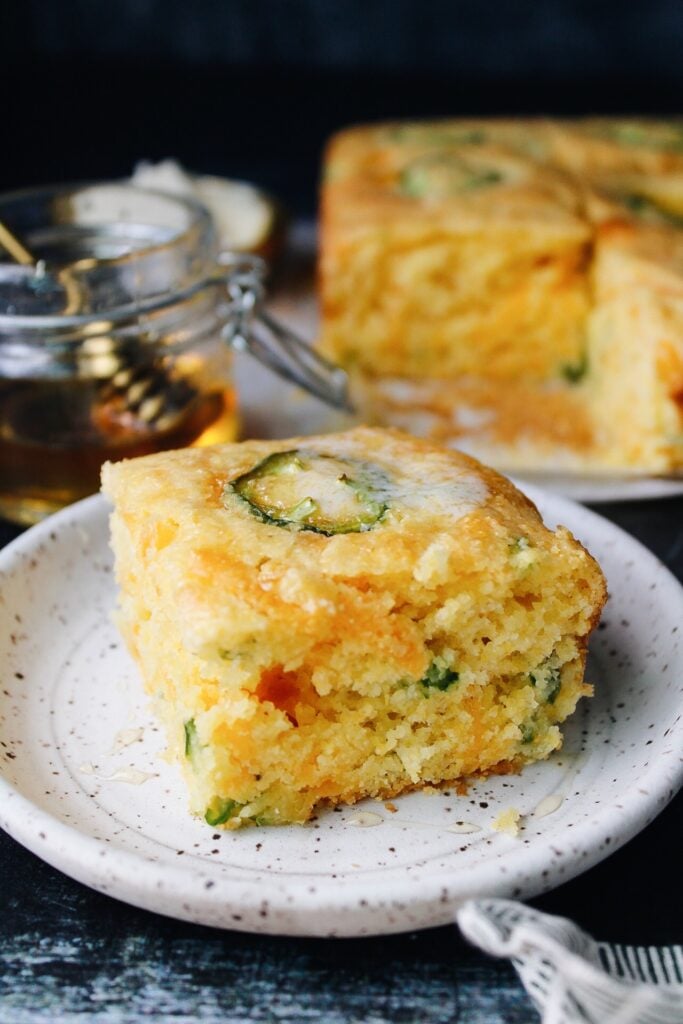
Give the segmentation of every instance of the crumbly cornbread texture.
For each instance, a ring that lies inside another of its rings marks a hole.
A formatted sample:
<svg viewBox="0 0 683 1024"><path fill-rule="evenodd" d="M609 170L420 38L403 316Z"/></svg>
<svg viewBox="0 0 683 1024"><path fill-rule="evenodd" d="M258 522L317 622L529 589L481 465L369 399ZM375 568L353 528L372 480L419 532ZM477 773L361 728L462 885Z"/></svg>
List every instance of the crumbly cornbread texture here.
<svg viewBox="0 0 683 1024"><path fill-rule="evenodd" d="M547 756L561 744L560 724L591 689L584 681L586 646L606 596L600 567L566 529L547 530L534 507L510 482L466 456L392 431L363 428L341 434L170 452L104 466L103 488L115 504L111 524L120 594L119 626L167 726L172 755L184 766L193 810L214 827L305 821L319 804L351 803L367 796L388 798L424 783L439 783L478 772L506 772Z"/></svg>
<svg viewBox="0 0 683 1024"><path fill-rule="evenodd" d="M592 119L572 122L455 121L384 124L347 130L331 140L323 183L320 273L323 313L322 347L352 372L366 415L463 448L507 468L597 468L665 472L683 468L683 122Z"/></svg>

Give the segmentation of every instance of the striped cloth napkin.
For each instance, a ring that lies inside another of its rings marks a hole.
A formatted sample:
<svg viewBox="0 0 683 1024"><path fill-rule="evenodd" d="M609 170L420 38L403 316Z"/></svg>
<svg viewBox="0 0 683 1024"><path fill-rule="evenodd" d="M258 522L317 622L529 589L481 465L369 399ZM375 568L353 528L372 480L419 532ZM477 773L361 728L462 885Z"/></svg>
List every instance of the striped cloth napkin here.
<svg viewBox="0 0 683 1024"><path fill-rule="evenodd" d="M457 914L457 921L466 939L493 956L510 957L544 1024L683 1024L683 946L638 947L597 943L569 920L537 912L517 902L500 899L479 899L466 902Z"/></svg>

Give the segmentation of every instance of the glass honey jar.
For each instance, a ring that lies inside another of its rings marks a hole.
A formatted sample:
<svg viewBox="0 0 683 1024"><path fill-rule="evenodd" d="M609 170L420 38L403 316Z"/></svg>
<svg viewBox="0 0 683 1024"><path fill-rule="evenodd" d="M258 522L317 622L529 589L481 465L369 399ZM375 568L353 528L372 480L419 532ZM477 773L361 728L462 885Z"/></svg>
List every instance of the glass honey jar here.
<svg viewBox="0 0 683 1024"><path fill-rule="evenodd" d="M0 196L0 221L25 245L34 262L22 267L0 252L0 515L28 525L62 506L98 490L101 463L187 445L203 445L236 439L237 427L236 397L231 374L231 346L250 350L278 372L337 405L343 383L335 371L263 314L260 323L270 331L270 342L252 331L262 294L262 266L219 253L213 225L207 210L195 201L122 184L103 184L27 191ZM323 378L330 372L335 385L329 390ZM305 351L303 361L295 356L298 345Z"/></svg>

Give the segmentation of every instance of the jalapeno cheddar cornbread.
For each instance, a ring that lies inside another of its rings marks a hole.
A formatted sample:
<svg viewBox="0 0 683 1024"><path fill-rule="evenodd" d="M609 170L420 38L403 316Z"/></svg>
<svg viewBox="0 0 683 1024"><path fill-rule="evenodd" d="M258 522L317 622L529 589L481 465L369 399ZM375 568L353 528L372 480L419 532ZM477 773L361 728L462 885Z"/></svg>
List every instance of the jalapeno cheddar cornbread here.
<svg viewBox="0 0 683 1024"><path fill-rule="evenodd" d="M323 316L322 347L354 376L357 400L370 418L461 447L502 467L665 472L683 468L683 122L593 119L572 122L456 121L384 124L350 129L334 137L328 150L323 181L320 272Z"/></svg>
<svg viewBox="0 0 683 1024"><path fill-rule="evenodd" d="M591 689L584 681L585 648L605 598L604 579L595 561L565 529L547 530L534 506L505 479L466 456L388 430L361 428L342 434L169 452L104 467L104 489L113 501L112 532L120 592L119 626L166 724L173 753L185 769L193 810L213 827L302 822L320 805L392 796L422 784L452 780L476 772L509 771L546 756L561 744L560 724Z"/></svg>

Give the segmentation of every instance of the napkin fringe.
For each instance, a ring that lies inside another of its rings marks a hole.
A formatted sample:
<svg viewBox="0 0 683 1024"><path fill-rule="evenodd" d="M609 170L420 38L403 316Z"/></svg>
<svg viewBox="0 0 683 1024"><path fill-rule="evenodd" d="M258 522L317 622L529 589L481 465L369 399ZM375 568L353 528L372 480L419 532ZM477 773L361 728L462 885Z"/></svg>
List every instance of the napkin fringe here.
<svg viewBox="0 0 683 1024"><path fill-rule="evenodd" d="M638 947L597 943L597 949L601 964L605 971L620 978L637 980L644 983L660 985L683 985L683 945L677 945L665 947L643 946Z"/></svg>
<svg viewBox="0 0 683 1024"><path fill-rule="evenodd" d="M542 1015L543 1024L683 1024L683 947L635 947L597 943L568 919L543 914L513 901L498 899L469 900L458 912L457 919L462 932L470 941L492 955L511 958L530 997Z"/></svg>

